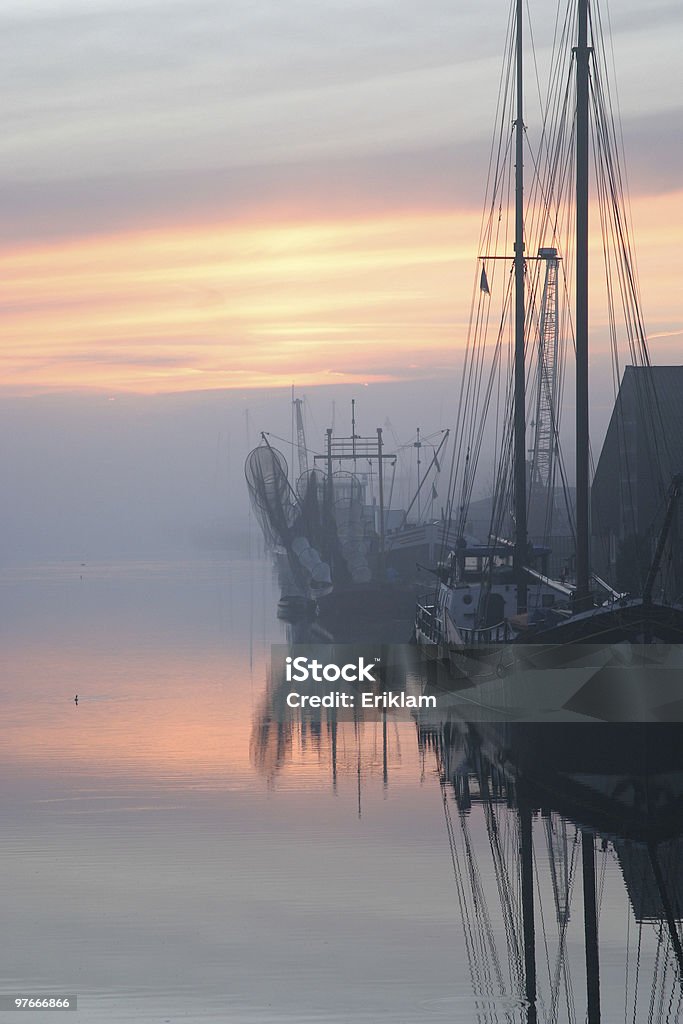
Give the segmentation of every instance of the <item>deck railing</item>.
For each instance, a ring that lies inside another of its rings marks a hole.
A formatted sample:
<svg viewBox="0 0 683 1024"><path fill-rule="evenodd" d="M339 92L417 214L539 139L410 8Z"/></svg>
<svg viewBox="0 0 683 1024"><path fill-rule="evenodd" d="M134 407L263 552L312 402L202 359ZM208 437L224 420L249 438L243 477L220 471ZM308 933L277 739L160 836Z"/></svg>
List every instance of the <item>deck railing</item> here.
<svg viewBox="0 0 683 1024"><path fill-rule="evenodd" d="M418 604L416 611L416 629L424 635L430 642L437 643L444 642L435 613L435 606Z"/></svg>
<svg viewBox="0 0 683 1024"><path fill-rule="evenodd" d="M507 642L510 638L510 629L507 620L503 621L490 627L479 627L470 629L458 626L458 630L463 640L464 645L468 647Z"/></svg>
<svg viewBox="0 0 683 1024"><path fill-rule="evenodd" d="M492 644L508 642L510 638L510 627L508 622L505 620L497 624L487 627L478 627L474 628L458 627L458 631L465 647L477 647ZM436 615L436 607L432 605L426 605L418 604L416 615L416 627L431 643L446 643L446 638L440 622Z"/></svg>

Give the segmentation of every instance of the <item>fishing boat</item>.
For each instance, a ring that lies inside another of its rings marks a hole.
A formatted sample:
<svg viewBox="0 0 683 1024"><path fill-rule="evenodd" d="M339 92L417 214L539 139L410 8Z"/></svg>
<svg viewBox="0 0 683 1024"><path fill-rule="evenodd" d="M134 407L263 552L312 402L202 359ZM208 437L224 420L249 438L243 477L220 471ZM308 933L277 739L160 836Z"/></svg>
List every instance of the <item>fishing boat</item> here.
<svg viewBox="0 0 683 1024"><path fill-rule="evenodd" d="M435 494L434 478L440 467L439 458L447 443L449 431L440 431L432 446L417 435L417 490L405 511L392 508L393 483L398 456L387 448L381 427L371 437L356 433L355 400L351 406L351 435L341 437L328 427L322 451L309 453L306 443L300 399L294 399L299 477L292 480L286 459L264 432L261 444L247 455L245 472L252 505L275 560L281 592L277 615L290 626L290 640L299 643L329 640L348 643L371 641L406 643L411 634L420 578L419 564L432 561L436 552L448 541L445 520L421 515L420 496L429 486ZM421 473L421 453L423 446L432 452L427 469ZM419 509L417 523L408 517L415 505Z"/></svg>
<svg viewBox="0 0 683 1024"><path fill-rule="evenodd" d="M416 640L436 657L448 658L456 674L477 675L478 653L497 645L551 645L558 666L571 645L591 645L598 663L607 664L622 645L677 645L683 641L683 607L667 589L663 571L678 521L683 469L670 455L641 316L620 153L621 140L607 79L608 60L598 0L574 0L559 13L546 99L541 114L538 146L531 152L525 122L523 1L515 0L512 9L497 116L499 132L492 148L487 205L478 258L475 289L455 435L448 520L455 524L456 545L442 552L430 593L417 605ZM637 369L638 400L656 474L660 510L647 539L649 564L639 589L623 589L593 572L591 554L589 400L589 314L589 216L591 138L595 169L593 184L604 248L608 330L615 380L621 376L620 338L626 339L629 359ZM575 489L570 488L560 437L565 355L575 350ZM489 503L484 535L473 535L471 511L476 475L487 449L496 452L494 494ZM558 505L564 500L565 537L557 537ZM559 566L553 550L571 537ZM619 314L610 286L621 295L623 309ZM500 300L500 310L493 312L494 292Z"/></svg>

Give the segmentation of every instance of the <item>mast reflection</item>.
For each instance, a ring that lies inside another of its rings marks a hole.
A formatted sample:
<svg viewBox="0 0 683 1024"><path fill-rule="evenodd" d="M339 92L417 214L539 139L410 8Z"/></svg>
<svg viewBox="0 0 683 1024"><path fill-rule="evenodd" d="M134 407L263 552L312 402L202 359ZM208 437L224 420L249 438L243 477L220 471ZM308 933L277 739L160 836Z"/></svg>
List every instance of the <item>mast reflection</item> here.
<svg viewBox="0 0 683 1024"><path fill-rule="evenodd" d="M623 962L624 1020L677 1021L683 1004L683 961L679 925L683 917L683 756L680 724L532 724L476 725L452 719L418 725L418 742L436 758L475 994L482 1020L496 1020L500 1000L517 994L523 1007L513 1020L586 1020L592 1024L608 1019L601 995L601 952L608 945L605 961L613 985L616 970L614 922L606 919L604 943L600 926L607 865L616 860L629 909L626 935L620 935ZM482 884L484 845L475 846L470 834L473 808L482 810L506 940L507 971L492 922L491 895ZM583 948L582 971L571 951L579 941ZM578 986L584 987L585 1015L579 1011ZM554 936L548 925L554 917Z"/></svg>
<svg viewBox="0 0 683 1024"><path fill-rule="evenodd" d="M454 909L462 929L476 1013L474 1018L482 1023L503 1020L516 1024L589 1022L595 1024L615 1019L673 1022L683 1018L683 955L680 926L683 916L683 747L680 723L488 723L465 721L446 704L446 711L419 713L410 721L356 717L342 722L334 709L288 709L284 680L270 679L253 724L251 759L272 785L289 770L296 772L299 785L306 772L319 778L324 772L334 791L341 776L355 777L359 814L364 783L380 776L387 788L396 769L408 767L439 784L455 888ZM396 797L420 802L427 789L413 788Z"/></svg>
<svg viewBox="0 0 683 1024"><path fill-rule="evenodd" d="M360 711L346 713L341 719L336 708L290 707L285 699L292 686L283 678L269 676L265 691L253 720L250 749L251 762L271 785L288 768L327 774L334 791L340 778L354 776L358 786L358 800L360 808L362 782L367 778L382 776L384 787L388 786L390 773L402 764L401 732L396 721L387 715L366 716Z"/></svg>

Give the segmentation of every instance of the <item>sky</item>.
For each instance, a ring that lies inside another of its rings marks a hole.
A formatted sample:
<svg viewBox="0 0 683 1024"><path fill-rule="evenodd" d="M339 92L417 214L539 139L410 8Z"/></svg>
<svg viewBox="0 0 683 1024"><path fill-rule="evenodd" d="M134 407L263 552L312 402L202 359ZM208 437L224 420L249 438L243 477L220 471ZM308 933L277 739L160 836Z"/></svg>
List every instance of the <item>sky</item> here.
<svg viewBox="0 0 683 1024"><path fill-rule="evenodd" d="M508 4L470 5L458 0L295 0L164 0L0 0L2 133L0 137L0 475L9 495L0 522L0 565L34 560L154 557L222 550L249 524L242 463L263 430L290 437L290 386L305 396L309 445L319 449L326 425L348 428L350 399L355 396L362 433L384 426L393 447L453 425L472 291ZM683 249L683 74L679 57L683 10L674 0L646 5L623 0L610 13L645 318L656 363L680 362L683 316L677 254ZM614 400L610 367L599 322L592 354L594 452L598 451ZM548 5L532 0L535 52L541 81L554 25ZM538 125L530 99L527 120L530 136ZM529 96L537 87L529 61Z"/></svg>
<svg viewBox="0 0 683 1024"><path fill-rule="evenodd" d="M0 0L0 20L7 56L2 69L2 364L0 387L5 394L32 395L48 391L165 392L440 378L452 369L465 338L507 10L503 2L485 7L435 0L416 5L401 0L212 2L99 0ZM683 10L674 1L643 5L627 0L610 11L644 305L656 362L675 362L683 325L675 258L683 240L683 94L678 45L683 29ZM553 25L545 5L534 4L535 42L540 69Z"/></svg>

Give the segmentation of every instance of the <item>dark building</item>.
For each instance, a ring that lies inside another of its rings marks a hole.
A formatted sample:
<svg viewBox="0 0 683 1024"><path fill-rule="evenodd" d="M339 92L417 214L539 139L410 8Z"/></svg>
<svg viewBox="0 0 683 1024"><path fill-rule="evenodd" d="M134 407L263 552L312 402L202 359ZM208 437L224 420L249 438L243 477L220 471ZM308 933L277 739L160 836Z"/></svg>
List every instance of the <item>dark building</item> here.
<svg viewBox="0 0 683 1024"><path fill-rule="evenodd" d="M593 547L593 563L598 573L605 576L620 589L635 591L643 584L663 520L668 489L674 475L683 472L683 366L634 367L627 366L623 377L592 485L591 500ZM679 538L683 536L683 513L679 507L666 553L663 576L671 599L679 598L683 589L683 560Z"/></svg>

